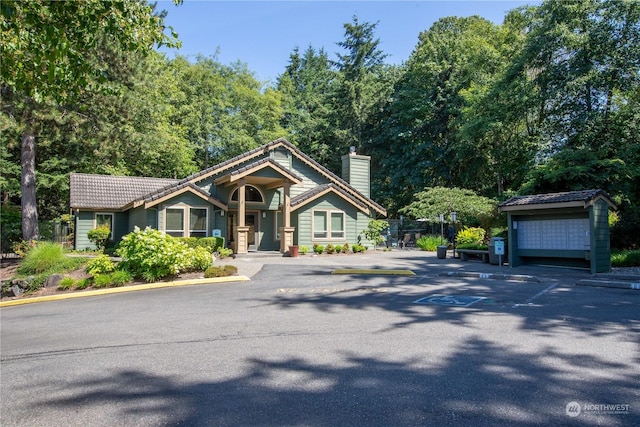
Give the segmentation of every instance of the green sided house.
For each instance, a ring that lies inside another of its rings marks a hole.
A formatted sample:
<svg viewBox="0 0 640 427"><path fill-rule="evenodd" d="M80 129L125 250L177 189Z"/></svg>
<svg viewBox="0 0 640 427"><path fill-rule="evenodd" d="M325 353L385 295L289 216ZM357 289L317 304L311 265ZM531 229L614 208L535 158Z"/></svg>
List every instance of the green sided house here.
<svg viewBox="0 0 640 427"><path fill-rule="evenodd" d="M306 155L285 139L281 138L224 162L180 180L137 177L84 174L70 174L70 207L75 219L75 248L79 250L95 248L87 236L88 231L100 225L108 225L112 231L111 239L116 242L136 228L153 227L173 236L195 237L222 236L235 253L242 254L252 251L278 251L285 253L293 245L361 243L367 246L373 246L362 234L370 219L386 215L386 210L370 198L370 158L353 152L342 157L342 179Z"/></svg>

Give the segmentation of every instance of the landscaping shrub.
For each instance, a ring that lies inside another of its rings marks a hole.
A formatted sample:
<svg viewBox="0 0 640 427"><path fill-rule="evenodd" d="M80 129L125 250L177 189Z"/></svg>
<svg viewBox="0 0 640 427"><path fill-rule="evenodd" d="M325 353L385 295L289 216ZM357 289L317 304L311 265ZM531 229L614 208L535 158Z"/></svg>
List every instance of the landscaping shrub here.
<svg viewBox="0 0 640 427"><path fill-rule="evenodd" d="M348 243L345 243L342 248L342 252L345 253L349 253L350 249L350 247Z"/></svg>
<svg viewBox="0 0 640 427"><path fill-rule="evenodd" d="M611 251L611 263L613 267L629 267L640 266L640 250L636 249L637 250L631 250Z"/></svg>
<svg viewBox="0 0 640 427"><path fill-rule="evenodd" d="M19 274L30 275L43 273L51 271L55 269L62 264L65 264L67 258L61 245L51 242L41 242L29 249L24 258L18 267L17 271Z"/></svg>
<svg viewBox="0 0 640 427"><path fill-rule="evenodd" d="M366 251L367 249L366 247L360 244L357 243L353 245L352 249L354 253L358 253Z"/></svg>
<svg viewBox="0 0 640 427"><path fill-rule="evenodd" d="M330 243L326 246L325 251L328 254L333 254L335 252L335 248L333 244Z"/></svg>
<svg viewBox="0 0 640 427"><path fill-rule="evenodd" d="M111 231L109 227L101 226L88 231L87 236L90 241L93 242L99 251L103 251L105 249L107 241L108 241L111 235Z"/></svg>
<svg viewBox="0 0 640 427"><path fill-rule="evenodd" d="M299 253L303 255L305 255L309 252L310 248L308 246L304 246L304 245L299 247Z"/></svg>
<svg viewBox="0 0 640 427"><path fill-rule="evenodd" d="M104 288L109 287L112 283L111 276L108 274L96 274L93 279L94 282L93 287L96 288Z"/></svg>
<svg viewBox="0 0 640 427"><path fill-rule="evenodd" d="M485 230L481 228L477 227L465 227L457 233L456 239L457 247L461 249L480 249L483 245L485 250L487 247L484 243L485 234Z"/></svg>
<svg viewBox="0 0 640 427"><path fill-rule="evenodd" d="M87 278L83 278L76 283L76 289L81 290L85 289L89 286L91 285L91 279Z"/></svg>
<svg viewBox="0 0 640 427"><path fill-rule="evenodd" d="M70 277L64 277L60 282L58 286L59 291L60 290L67 290L73 288L76 283L74 279Z"/></svg>
<svg viewBox="0 0 640 427"><path fill-rule="evenodd" d="M316 254L321 254L323 253L325 248L324 247L323 245L315 244L314 243L313 249Z"/></svg>
<svg viewBox="0 0 640 427"><path fill-rule="evenodd" d="M223 259L229 257L233 254L233 250L232 250L228 248L221 247L216 251L217 258Z"/></svg>
<svg viewBox="0 0 640 427"><path fill-rule="evenodd" d="M117 287L123 286L125 284L132 281L134 279L133 278L130 273L124 270L116 270L110 274L112 286Z"/></svg>
<svg viewBox="0 0 640 427"><path fill-rule="evenodd" d="M171 275L176 275L183 271L194 269L203 270L210 266L213 261L211 254L205 247L189 248L184 242L166 235L157 230L147 227L143 231L136 227L134 231L123 237L116 252L123 260L123 267L135 277L141 277L147 281L153 281Z"/></svg>
<svg viewBox="0 0 640 427"><path fill-rule="evenodd" d="M87 273L92 275L109 273L115 270L115 265L108 255L103 254L89 260L86 265L85 270Z"/></svg>
<svg viewBox="0 0 640 427"><path fill-rule="evenodd" d="M222 266L211 266L205 270L204 275L205 278L223 277L230 276L237 274L237 267L230 265L226 265Z"/></svg>
<svg viewBox="0 0 640 427"><path fill-rule="evenodd" d="M426 251L436 251L438 246L447 244L441 238L440 236L432 235L427 235L419 238L416 242L416 246L420 248L421 250Z"/></svg>
<svg viewBox="0 0 640 427"><path fill-rule="evenodd" d="M335 252L338 253L342 253L343 247L344 246L337 244L339 245L335 245Z"/></svg>

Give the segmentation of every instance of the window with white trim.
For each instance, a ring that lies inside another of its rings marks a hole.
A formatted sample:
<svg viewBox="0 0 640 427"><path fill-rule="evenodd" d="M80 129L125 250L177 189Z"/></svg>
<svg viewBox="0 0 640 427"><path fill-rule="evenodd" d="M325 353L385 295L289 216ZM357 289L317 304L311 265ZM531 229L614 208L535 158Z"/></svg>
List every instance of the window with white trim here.
<svg viewBox="0 0 640 427"><path fill-rule="evenodd" d="M345 239L345 215L343 211L321 210L313 210L313 239L339 239L341 240Z"/></svg>
<svg viewBox="0 0 640 427"><path fill-rule="evenodd" d="M190 237L207 237L208 227L207 228L208 220L208 209L204 208L190 208L189 233Z"/></svg>
<svg viewBox="0 0 640 427"><path fill-rule="evenodd" d="M184 208L165 208L165 232L169 235L175 237L184 237Z"/></svg>
<svg viewBox="0 0 640 427"><path fill-rule="evenodd" d="M109 238L109 240L113 240L114 220L114 213L95 213L95 221L96 227L108 227L111 231Z"/></svg>

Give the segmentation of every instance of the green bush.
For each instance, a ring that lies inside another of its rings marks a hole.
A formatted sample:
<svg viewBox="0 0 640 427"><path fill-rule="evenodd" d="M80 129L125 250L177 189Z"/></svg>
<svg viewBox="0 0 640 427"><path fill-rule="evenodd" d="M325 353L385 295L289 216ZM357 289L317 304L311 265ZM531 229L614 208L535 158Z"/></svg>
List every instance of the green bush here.
<svg viewBox="0 0 640 427"><path fill-rule="evenodd" d="M303 246L299 246L299 252L300 254L305 255L309 252L310 248L307 246L301 245Z"/></svg>
<svg viewBox="0 0 640 427"><path fill-rule="evenodd" d="M73 288L76 283L74 279L70 277L64 277L60 282L58 286L59 291L60 290L67 290Z"/></svg>
<svg viewBox="0 0 640 427"><path fill-rule="evenodd" d="M112 285L115 287L119 287L133 280L133 278L130 273L124 270L116 270L110 274L111 278Z"/></svg>
<svg viewBox="0 0 640 427"><path fill-rule="evenodd" d="M124 236L120 243L116 253L123 258L123 269L128 271L135 277L140 277L147 281L154 281L172 275L176 275L183 271L188 271L193 269L204 270L213 262L210 251L203 247L190 248L183 242L178 239L166 235L157 230L147 227L143 231L136 227L134 231Z"/></svg>
<svg viewBox="0 0 640 427"><path fill-rule="evenodd" d="M205 270L204 275L205 278L224 277L231 276L237 274L237 267L230 265L226 265L222 266L211 266Z"/></svg>
<svg viewBox="0 0 640 427"><path fill-rule="evenodd" d="M105 288L111 286L112 282L111 276L108 274L96 274L93 279L93 287L96 288Z"/></svg>
<svg viewBox="0 0 640 427"><path fill-rule="evenodd" d="M485 235L486 233L484 229L477 227L465 227L461 230L457 232L456 239L457 247L461 248L465 245L482 245L484 241Z"/></svg>
<svg viewBox="0 0 640 427"><path fill-rule="evenodd" d="M107 241L108 241L111 235L111 229L106 226L101 226L88 231L87 236L90 241L93 242L99 251L103 251L105 249Z"/></svg>
<svg viewBox="0 0 640 427"><path fill-rule="evenodd" d="M81 290L85 289L89 286L91 285L91 279L87 278L83 278L76 283L76 289Z"/></svg>
<svg viewBox="0 0 640 427"><path fill-rule="evenodd" d="M102 254L88 261L85 270L87 273L92 275L109 273L115 270L115 265L108 255Z"/></svg>
<svg viewBox="0 0 640 427"><path fill-rule="evenodd" d="M419 238L416 242L416 246L420 248L421 250L426 251L436 251L438 246L442 245L446 245L446 241L444 243L440 236L432 235L426 235Z"/></svg>
<svg viewBox="0 0 640 427"><path fill-rule="evenodd" d="M78 268L87 260L84 258L74 258L66 256L62 247L56 243L50 242L40 242L29 250L18 267L18 274L27 275L46 273L61 273Z"/></svg>
<svg viewBox="0 0 640 427"><path fill-rule="evenodd" d="M636 249L637 250L631 250L611 251L611 263L613 267L631 267L640 266L640 250Z"/></svg>
<svg viewBox="0 0 640 427"><path fill-rule="evenodd" d="M232 250L228 248L221 247L217 249L216 255L217 253L217 258L223 259L229 257L233 254L233 250Z"/></svg>
<svg viewBox="0 0 640 427"><path fill-rule="evenodd" d="M2 204L2 208L0 210L0 246L2 253L9 253L14 244L21 242L22 233L21 228L22 224L21 213L21 207L19 206L7 204Z"/></svg>
<svg viewBox="0 0 640 427"><path fill-rule="evenodd" d="M330 243L326 246L325 251L328 254L333 254L335 252L335 248L333 244Z"/></svg>
<svg viewBox="0 0 640 427"><path fill-rule="evenodd" d="M338 244L339 245L335 245L335 252L338 253L342 253L343 247L342 245Z"/></svg>
<svg viewBox="0 0 640 427"><path fill-rule="evenodd" d="M315 244L314 243L313 249L316 254L320 254L324 253L324 249L325 249L323 245Z"/></svg>
<svg viewBox="0 0 640 427"><path fill-rule="evenodd" d="M222 237L205 237L201 238L191 237L176 237L174 238L186 244L190 248L194 249L198 247L203 247L208 249L211 254L215 253L221 248L225 248L225 239Z"/></svg>
<svg viewBox="0 0 640 427"><path fill-rule="evenodd" d="M352 249L354 253L358 253L366 251L367 249L366 247L360 244L357 243L353 245Z"/></svg>
<svg viewBox="0 0 640 427"><path fill-rule="evenodd" d="M342 252L345 253L349 253L350 249L350 245L347 243L345 243L342 248Z"/></svg>

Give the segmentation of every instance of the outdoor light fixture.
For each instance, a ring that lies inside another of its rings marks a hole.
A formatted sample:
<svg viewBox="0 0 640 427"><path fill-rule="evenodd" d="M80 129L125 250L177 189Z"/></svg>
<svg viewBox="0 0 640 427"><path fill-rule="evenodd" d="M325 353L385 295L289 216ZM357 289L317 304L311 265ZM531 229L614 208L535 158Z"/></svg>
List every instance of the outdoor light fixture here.
<svg viewBox="0 0 640 427"><path fill-rule="evenodd" d="M262 213L262 218L265 219L266 219L267 215L267 213L268 212L264 211Z"/></svg>
<svg viewBox="0 0 640 427"><path fill-rule="evenodd" d="M220 212L220 216L223 217L224 217L225 213L224 210L221 210Z"/></svg>

